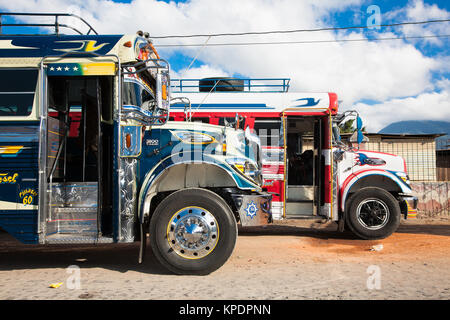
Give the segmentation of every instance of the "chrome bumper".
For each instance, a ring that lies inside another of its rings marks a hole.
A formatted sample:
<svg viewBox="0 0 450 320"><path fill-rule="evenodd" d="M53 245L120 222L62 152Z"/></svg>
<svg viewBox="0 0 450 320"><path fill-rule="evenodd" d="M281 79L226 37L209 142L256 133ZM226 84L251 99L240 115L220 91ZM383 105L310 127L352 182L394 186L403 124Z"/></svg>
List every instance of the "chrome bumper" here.
<svg viewBox="0 0 450 320"><path fill-rule="evenodd" d="M242 194L232 194L232 197L236 206L240 219L242 226L257 226L266 225L272 222L271 203L272 195L270 194L244 195Z"/></svg>

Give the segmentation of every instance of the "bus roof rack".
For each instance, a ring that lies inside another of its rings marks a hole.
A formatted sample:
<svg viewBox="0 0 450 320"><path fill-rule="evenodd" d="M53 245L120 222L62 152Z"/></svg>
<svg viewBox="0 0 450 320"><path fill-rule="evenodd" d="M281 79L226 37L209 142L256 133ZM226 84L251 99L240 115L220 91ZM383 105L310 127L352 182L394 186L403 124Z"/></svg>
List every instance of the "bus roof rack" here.
<svg viewBox="0 0 450 320"><path fill-rule="evenodd" d="M212 77L214 78L190 79L171 79L171 88L173 93L215 92L233 92L231 91L240 92L262 92L271 93L288 92L290 85L290 78L260 78Z"/></svg>
<svg viewBox="0 0 450 320"><path fill-rule="evenodd" d="M60 17L72 17L80 20L83 24L89 28L89 30L84 34L88 35L92 32L96 35L99 35L94 28L86 21L82 18L74 14L64 13L33 13L11 12L0 12L0 35L4 35L2 27L54 27L55 33L56 35L60 35L60 28L67 28L72 30L83 36L84 33L72 26L58 22ZM3 16L21 16L44 17L54 17L54 23L21 23L13 22L3 23Z"/></svg>

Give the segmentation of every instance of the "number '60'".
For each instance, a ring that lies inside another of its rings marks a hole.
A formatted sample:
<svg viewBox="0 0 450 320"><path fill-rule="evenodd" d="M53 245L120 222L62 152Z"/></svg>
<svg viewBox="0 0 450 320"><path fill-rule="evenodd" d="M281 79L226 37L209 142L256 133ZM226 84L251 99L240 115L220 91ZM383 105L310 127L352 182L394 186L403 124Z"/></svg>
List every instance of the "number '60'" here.
<svg viewBox="0 0 450 320"><path fill-rule="evenodd" d="M26 205L32 204L33 200L33 198L30 194L30 196L25 196L23 199L23 204Z"/></svg>

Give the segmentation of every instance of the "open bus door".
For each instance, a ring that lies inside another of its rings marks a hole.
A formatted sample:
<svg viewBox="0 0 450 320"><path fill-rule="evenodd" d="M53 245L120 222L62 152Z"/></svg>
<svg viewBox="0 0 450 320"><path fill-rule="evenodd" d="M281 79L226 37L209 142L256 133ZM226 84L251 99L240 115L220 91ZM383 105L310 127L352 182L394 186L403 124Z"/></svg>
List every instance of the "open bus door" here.
<svg viewBox="0 0 450 320"><path fill-rule="evenodd" d="M333 138L332 127L332 116L330 115L322 117L322 141L323 147L322 151L323 165L321 166L323 169L323 186L321 194L322 194L323 198L321 205L322 210L321 215L326 218L335 221L339 220L338 211L338 180L337 163L333 151L332 136Z"/></svg>
<svg viewBox="0 0 450 320"><path fill-rule="evenodd" d="M113 206L111 202L112 196L112 137L114 94L116 90L117 58L104 56L100 62L79 62L86 59L55 57L44 58L41 63L40 155L39 184L41 196L39 200L39 243L85 243L112 242Z"/></svg>
<svg viewBox="0 0 450 320"><path fill-rule="evenodd" d="M331 135L328 116L319 115L307 116L283 114L285 142L285 186L284 190L285 196L285 218L299 218L311 216L322 216L330 219L337 210L337 180L337 174L333 170L333 155L331 149Z"/></svg>
<svg viewBox="0 0 450 320"><path fill-rule="evenodd" d="M319 187L318 183L320 174L320 164L318 161L320 152L321 140L318 134L320 131L320 122L317 118L291 115L285 119L285 132L286 140L285 144L286 164L285 194L286 210L286 217L291 218L295 218L309 216L314 216L318 214Z"/></svg>

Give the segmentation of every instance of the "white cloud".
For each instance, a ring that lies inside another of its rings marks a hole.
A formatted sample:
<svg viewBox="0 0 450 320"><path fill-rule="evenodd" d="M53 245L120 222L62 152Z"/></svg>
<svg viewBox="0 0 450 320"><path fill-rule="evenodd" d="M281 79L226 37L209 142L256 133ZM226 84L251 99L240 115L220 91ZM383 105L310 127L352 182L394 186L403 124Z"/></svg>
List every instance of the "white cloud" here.
<svg viewBox="0 0 450 320"><path fill-rule="evenodd" d="M441 79L437 81L436 82L436 88L448 91L449 93L450 91L450 80L446 78L442 79ZM450 106L449 107L450 109Z"/></svg>
<svg viewBox="0 0 450 320"><path fill-rule="evenodd" d="M423 0L413 0L404 8L386 13L386 17L389 19L393 19L399 21L417 21L440 20L450 19L450 12L444 9L439 8L438 4L428 4L423 2ZM426 36L445 35L450 34L450 23L433 23L431 24L405 25L400 28L400 31L406 36L411 36L422 35ZM435 45L443 45L449 41L441 38L425 38L427 39L416 40L415 42L421 41Z"/></svg>
<svg viewBox="0 0 450 320"><path fill-rule="evenodd" d="M232 76L229 74L221 69L212 67L208 65L201 65L203 66L188 69L188 70L184 69L178 71L172 70L171 74L171 78L178 78L187 79L192 78L196 79L210 77L227 77Z"/></svg>
<svg viewBox="0 0 450 320"><path fill-rule="evenodd" d="M375 129L394 121L412 119L427 119L442 118L449 108L448 91L441 88L449 82L446 78L435 84L432 76L434 72L449 70L449 56L427 57L411 43L400 40L393 41L257 46L235 46L198 48L158 49L161 55L170 58L176 52L192 58L197 56L205 65L190 70L183 77L227 76L238 73L250 77L291 77L291 91L332 91L338 94L339 100L343 100L342 109L352 108L358 101L369 99L381 102L372 106L357 104L366 117L366 127ZM152 0L133 0L130 4L99 0L0 0L0 8L12 11L63 12L69 9L82 16L101 33L133 33L139 30L149 31L150 35L187 34L233 32L309 28L329 26L330 12L343 11L356 8L355 14L364 22L369 17L361 0L334 1L294 0L194 0L184 3L165 2ZM222 42L289 41L349 39L358 39L365 36L359 32L327 32L274 35L211 38L208 43ZM434 5L424 4L422 0L410 1L406 7L390 13L384 13L387 18L404 21L449 18L449 12ZM155 46L170 43L203 43L207 38L184 39L154 39ZM415 26L421 30L402 29L406 35L418 31L433 34L450 31L437 29L444 27L436 24L432 26ZM390 37L396 35L386 32L379 32L378 37ZM184 69L173 71L173 76L181 76ZM395 112L388 111L395 105ZM438 88L441 93L433 93Z"/></svg>
<svg viewBox="0 0 450 320"><path fill-rule="evenodd" d="M361 115L368 132L377 132L389 124L396 121L417 120L431 120L448 121L450 118L450 90L448 90L448 80L443 85L447 86L447 89L440 92L433 92L420 94L416 97L410 97L402 99L393 99L377 104L372 105L361 103L357 103L354 107Z"/></svg>

